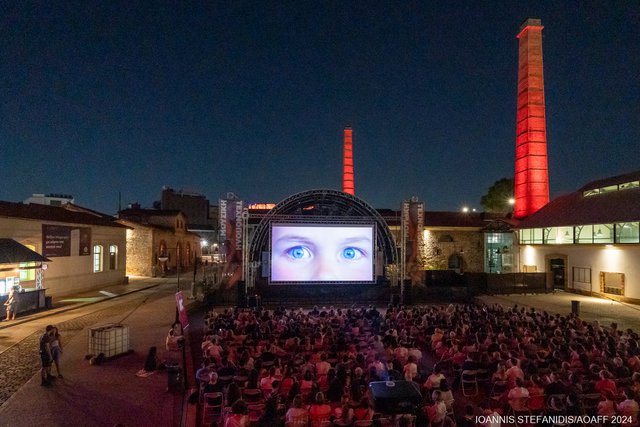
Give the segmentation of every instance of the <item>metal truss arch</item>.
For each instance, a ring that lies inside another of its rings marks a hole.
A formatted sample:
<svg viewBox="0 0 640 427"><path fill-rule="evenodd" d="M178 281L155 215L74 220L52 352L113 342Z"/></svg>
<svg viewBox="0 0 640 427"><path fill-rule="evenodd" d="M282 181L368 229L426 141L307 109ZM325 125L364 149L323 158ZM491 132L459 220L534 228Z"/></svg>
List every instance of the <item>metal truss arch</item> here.
<svg viewBox="0 0 640 427"><path fill-rule="evenodd" d="M326 189L314 189L295 194L281 201L264 216L256 229L251 241L249 257L249 261L256 262L260 260L262 250L267 250L270 226L274 222L312 222L322 224L353 224L376 223L376 245L383 255L383 261L385 265L396 264L398 257L395 241L387 223L377 211L360 198L338 190Z"/></svg>

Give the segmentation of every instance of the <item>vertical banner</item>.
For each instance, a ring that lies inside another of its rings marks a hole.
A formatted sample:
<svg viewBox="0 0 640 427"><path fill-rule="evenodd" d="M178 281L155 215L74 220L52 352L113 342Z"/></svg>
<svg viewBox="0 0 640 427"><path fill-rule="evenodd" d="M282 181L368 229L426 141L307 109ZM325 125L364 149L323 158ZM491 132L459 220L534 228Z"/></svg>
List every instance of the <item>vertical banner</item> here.
<svg viewBox="0 0 640 427"><path fill-rule="evenodd" d="M219 216L220 234L219 239L220 243L224 244L227 234L227 226L226 228L227 220L227 200L221 199L219 202Z"/></svg>
<svg viewBox="0 0 640 427"><path fill-rule="evenodd" d="M242 220L243 204L242 200L235 201L235 210L234 214L235 220L235 251L241 251L243 242L242 240L243 232Z"/></svg>
<svg viewBox="0 0 640 427"><path fill-rule="evenodd" d="M86 227L79 228L79 251L78 256L87 256L91 255L91 251L92 247L91 242L91 228Z"/></svg>
<svg viewBox="0 0 640 427"><path fill-rule="evenodd" d="M243 234L242 221L243 201L238 199L233 193L228 193L226 199L219 200L220 212L220 241L222 245L222 250L225 255L221 281L222 287L228 289L235 287L242 276L242 254Z"/></svg>
<svg viewBox="0 0 640 427"><path fill-rule="evenodd" d="M187 327L189 324L187 312L184 303L184 298L183 293L184 292L180 291L175 294L176 302L176 307L178 311L178 318L181 324L183 329Z"/></svg>

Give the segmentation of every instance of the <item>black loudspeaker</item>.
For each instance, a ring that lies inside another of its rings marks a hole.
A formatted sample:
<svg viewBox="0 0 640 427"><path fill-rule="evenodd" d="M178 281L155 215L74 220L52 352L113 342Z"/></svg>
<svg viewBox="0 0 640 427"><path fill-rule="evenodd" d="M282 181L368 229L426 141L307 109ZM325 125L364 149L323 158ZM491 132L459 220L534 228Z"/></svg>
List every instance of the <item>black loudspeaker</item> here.
<svg viewBox="0 0 640 427"><path fill-rule="evenodd" d="M246 287L246 283L243 281L238 281L237 286L237 306L240 308L246 308L247 302Z"/></svg>
<svg viewBox="0 0 640 427"><path fill-rule="evenodd" d="M256 294L252 294L247 296L247 307L250 308L261 308L261 296Z"/></svg>
<svg viewBox="0 0 640 427"><path fill-rule="evenodd" d="M417 384L413 382L403 381L377 381L369 383L369 389L372 397L375 411L385 414L394 414L409 413L413 414L422 401L422 397Z"/></svg>
<svg viewBox="0 0 640 427"><path fill-rule="evenodd" d="M404 298L403 305L412 305L413 303L413 287L411 283L409 281L409 285L405 285L404 294Z"/></svg>

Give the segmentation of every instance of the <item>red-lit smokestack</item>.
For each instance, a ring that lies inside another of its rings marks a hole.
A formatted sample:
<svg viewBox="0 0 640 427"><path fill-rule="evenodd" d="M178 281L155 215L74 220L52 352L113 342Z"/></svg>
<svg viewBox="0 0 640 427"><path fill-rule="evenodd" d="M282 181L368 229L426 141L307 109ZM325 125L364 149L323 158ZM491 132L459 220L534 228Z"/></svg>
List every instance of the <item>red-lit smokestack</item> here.
<svg viewBox="0 0 640 427"><path fill-rule="evenodd" d="M524 218L537 211L549 202L549 187L544 89L542 43L542 31L543 27L540 19L527 18L523 23L517 36L519 40L519 55L516 142L515 185L515 199L514 214L515 218Z"/></svg>
<svg viewBox="0 0 640 427"><path fill-rule="evenodd" d="M349 127L345 127L344 132L344 147L343 170L343 192L353 195L355 195L354 182L354 171L353 154L352 133L352 129Z"/></svg>

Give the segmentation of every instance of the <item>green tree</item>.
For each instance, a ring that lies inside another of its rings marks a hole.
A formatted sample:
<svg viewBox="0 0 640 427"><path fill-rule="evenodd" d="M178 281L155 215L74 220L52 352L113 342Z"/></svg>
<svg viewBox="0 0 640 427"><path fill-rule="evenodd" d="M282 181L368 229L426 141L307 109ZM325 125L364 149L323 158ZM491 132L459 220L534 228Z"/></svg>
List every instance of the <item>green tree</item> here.
<svg viewBox="0 0 640 427"><path fill-rule="evenodd" d="M502 212L507 213L512 211L512 206L509 202L509 199L513 198L514 192L514 179L510 178L502 178L494 183L488 190L486 194L481 198L480 203L486 212Z"/></svg>

